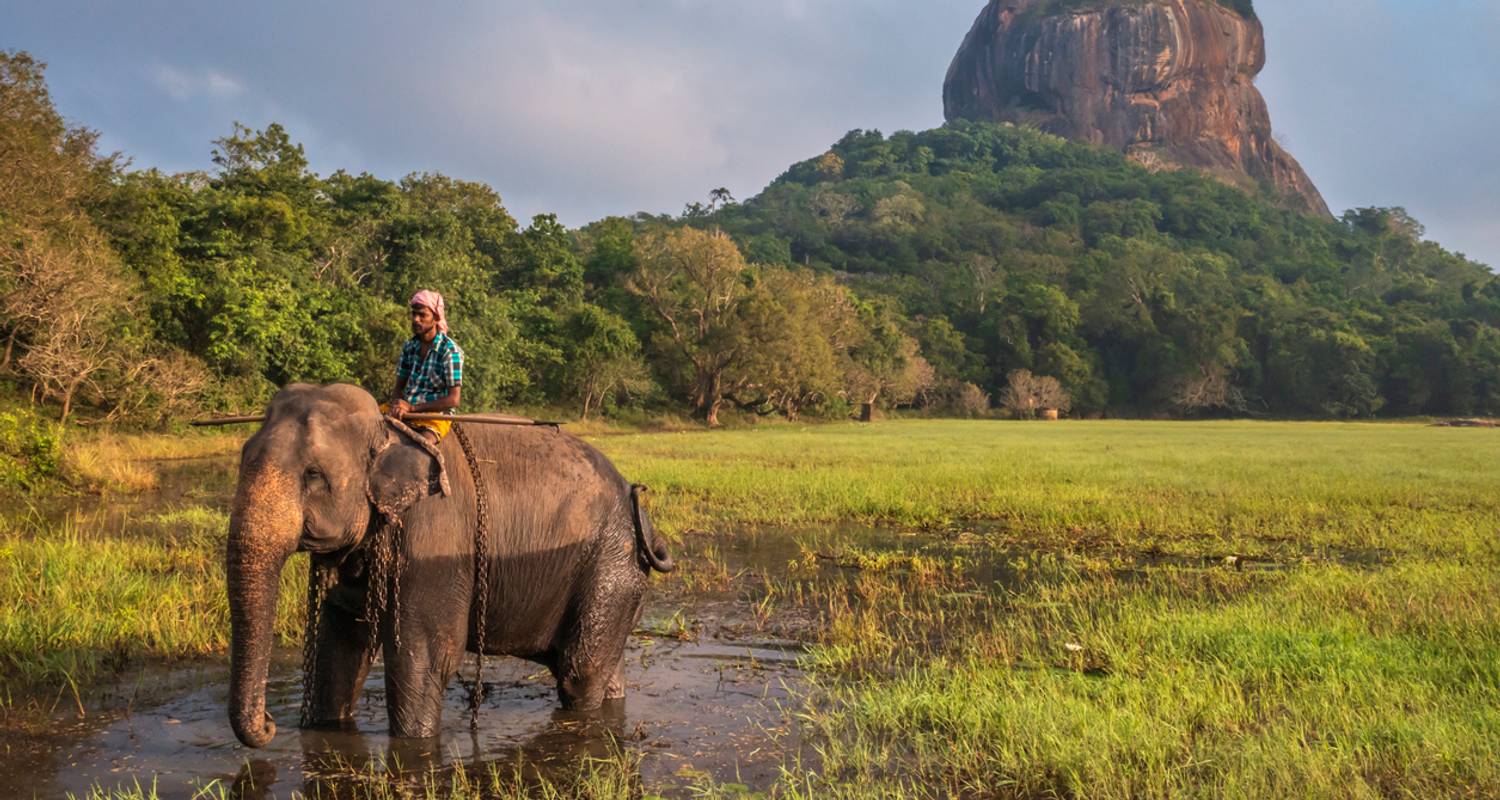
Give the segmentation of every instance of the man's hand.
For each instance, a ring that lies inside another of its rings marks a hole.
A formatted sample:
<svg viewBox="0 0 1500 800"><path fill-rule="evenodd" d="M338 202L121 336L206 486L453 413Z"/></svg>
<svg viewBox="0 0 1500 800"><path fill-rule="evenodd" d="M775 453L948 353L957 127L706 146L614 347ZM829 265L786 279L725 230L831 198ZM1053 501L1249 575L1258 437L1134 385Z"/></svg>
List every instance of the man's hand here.
<svg viewBox="0 0 1500 800"><path fill-rule="evenodd" d="M403 419L405 415L411 411L411 406L403 399L397 399L390 404L390 415L398 419Z"/></svg>

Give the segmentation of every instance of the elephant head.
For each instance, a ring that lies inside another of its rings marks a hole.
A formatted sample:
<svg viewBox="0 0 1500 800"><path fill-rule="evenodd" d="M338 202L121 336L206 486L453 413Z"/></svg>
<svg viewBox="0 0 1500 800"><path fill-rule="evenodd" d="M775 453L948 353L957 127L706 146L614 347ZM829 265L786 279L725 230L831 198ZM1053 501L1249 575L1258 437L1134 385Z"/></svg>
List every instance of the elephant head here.
<svg viewBox="0 0 1500 800"><path fill-rule="evenodd" d="M250 747L262 747L274 737L275 725L265 708L265 690L281 571L290 555L300 549L322 558L357 547L370 531L376 513L396 514L429 492L434 465L441 470L441 460L426 441L384 418L372 396L356 386L293 384L272 399L264 426L247 441L242 451L238 484L231 510L226 559L231 628L230 722L238 739Z"/></svg>

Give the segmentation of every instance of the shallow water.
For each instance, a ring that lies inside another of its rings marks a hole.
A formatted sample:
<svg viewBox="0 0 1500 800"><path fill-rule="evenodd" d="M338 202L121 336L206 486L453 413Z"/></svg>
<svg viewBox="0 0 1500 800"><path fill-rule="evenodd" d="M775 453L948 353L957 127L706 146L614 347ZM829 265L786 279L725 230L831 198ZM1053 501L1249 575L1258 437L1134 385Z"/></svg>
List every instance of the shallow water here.
<svg viewBox="0 0 1500 800"><path fill-rule="evenodd" d="M694 775L707 774L720 781L769 786L783 760L800 750L785 707L803 677L796 662L804 646L786 633L806 629L799 623L752 619L753 586L767 574L781 574L796 547L787 536L694 536L682 556L713 558L732 577L711 589L690 591L658 577L639 630L632 635L626 657L627 699L592 715L561 712L552 680L545 668L513 658L489 657L484 664L485 697L479 713L478 734L471 733L469 707L470 660L448 690L442 734L433 740L398 740L387 737L383 671L378 663L373 667L351 732L300 731L295 726L301 695L300 653L279 652L267 688L268 709L280 726L271 745L255 751L237 743L227 722L227 668L221 662L173 669L147 666L81 697L87 716L79 717L71 693L57 697L51 723L38 726L35 735L5 735L0 753L0 797L55 797L86 793L91 787L154 786L161 798L191 798L204 787L224 787L234 797L346 796L360 771L392 771L413 782L455 763L482 774L492 767L508 777L523 763L524 774L566 779L586 760L625 752L638 757L640 780L654 791L686 790Z"/></svg>
<svg viewBox="0 0 1500 800"><path fill-rule="evenodd" d="M653 791L684 792L695 774L765 788L788 757L804 757L786 706L804 678L796 663L810 628L807 619L755 615L767 578L784 576L789 562L820 541L878 537L873 532L741 532L734 535L691 534L677 555L687 571L700 567L709 578L693 584L673 576L656 577L640 629L631 636L626 658L627 699L596 714L576 715L559 710L553 682L545 669L517 659L488 657L477 735L470 732L467 688L474 671L470 661L448 691L442 734L434 740L404 741L387 737L382 667L375 664L356 714L357 732L305 732L295 728L301 688L298 652L279 652L268 685L268 708L280 726L272 745L256 751L238 744L227 723L227 669L223 662L174 667L147 664L93 688L15 703L52 709L0 738L0 797L59 797L138 783L163 798L189 798L205 787L221 787L239 797L287 797L294 791L325 798L346 795L360 770L396 770L411 781L455 763L510 775L523 763L527 774L566 778L588 757L601 758L623 751L637 758L642 784ZM174 523L182 509L225 509L232 491L233 459L223 458L170 465L157 492L126 498L72 497L46 512L53 521L69 516L92 535L137 536L203 535L187 529L203 521ZM877 534L891 545L894 534Z"/></svg>
<svg viewBox="0 0 1500 800"><path fill-rule="evenodd" d="M52 710L39 722L0 735L0 797L51 797L139 783L163 798L191 798L203 787L223 788L231 797L348 796L361 775L390 774L409 782L459 763L469 770L568 779L585 760L627 753L648 793L688 796L695 775L767 789L789 759L815 768L815 754L799 740L792 716L806 683L796 659L818 633L817 609L786 602L768 614L760 604L771 580L782 586L808 580L856 601L860 557L922 554L944 563L962 563L962 581L950 587L964 597L996 591L1025 591L1025 560L1036 554L995 548L991 542L1006 540L981 525L964 531L918 533L846 525L794 530L769 529L688 535L675 554L684 573L655 577L640 630L631 636L626 659L627 699L596 714L578 715L559 711L553 683L544 668L515 659L488 658L478 734L470 733L467 684L474 672L470 661L448 690L442 735L434 740L396 741L386 735L383 675L379 664L373 668L351 732L300 731L295 726L301 690L300 653L280 652L268 685L268 707L280 727L271 745L256 751L237 744L227 722L227 671L223 661L171 668L147 664L99 688L26 701ZM71 516L88 535L185 537L222 536L222 516L233 490L233 457L170 463L156 492L124 498L70 497L43 511L52 521ZM1181 558L1143 552L1119 559L1112 572L1123 578L1158 567L1257 569L1276 565L1238 556Z"/></svg>
<svg viewBox="0 0 1500 800"><path fill-rule="evenodd" d="M7 763L0 785L4 796L56 797L87 791L90 786L155 782L161 798L191 797L198 788L219 782L241 797L287 797L295 789L311 796L337 796L357 779L348 774L370 763L397 764L414 777L456 761L470 768L493 764L508 776L518 762L561 776L585 757L606 758L620 748L639 752L641 779L650 786L678 784L684 768L707 772L721 779L768 784L786 748L795 747L779 705L800 675L794 663L799 648L788 642L703 638L696 642L654 641L636 636L627 662L628 699L596 714L578 715L559 711L549 676L516 659L491 659L485 670L486 696L479 715L479 733L470 733L467 691L458 681L450 687L442 734L433 740L401 741L386 737L383 677L377 664L356 715L357 732L299 731L294 726L300 695L300 676L292 653L281 660L268 686L268 706L282 726L270 746L254 751L237 744L225 719L227 674L222 667L182 670L158 677L179 687L170 700L132 712L57 748L49 763Z"/></svg>

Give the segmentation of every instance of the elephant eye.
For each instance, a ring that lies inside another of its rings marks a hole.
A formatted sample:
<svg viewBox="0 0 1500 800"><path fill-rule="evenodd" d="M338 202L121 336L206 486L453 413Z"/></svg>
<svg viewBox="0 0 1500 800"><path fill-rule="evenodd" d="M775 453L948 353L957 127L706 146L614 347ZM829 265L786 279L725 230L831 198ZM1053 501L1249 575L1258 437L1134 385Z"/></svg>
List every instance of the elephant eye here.
<svg viewBox="0 0 1500 800"><path fill-rule="evenodd" d="M309 467L304 471L303 478L304 487L309 490L322 489L327 490L329 486L327 479L323 472L317 467Z"/></svg>

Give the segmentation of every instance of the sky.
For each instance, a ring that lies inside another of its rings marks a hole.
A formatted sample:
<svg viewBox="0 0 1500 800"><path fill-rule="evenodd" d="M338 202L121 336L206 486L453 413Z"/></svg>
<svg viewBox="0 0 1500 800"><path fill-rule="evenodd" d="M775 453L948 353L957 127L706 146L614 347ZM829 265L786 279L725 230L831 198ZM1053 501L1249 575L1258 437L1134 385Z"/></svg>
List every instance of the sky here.
<svg viewBox="0 0 1500 800"><path fill-rule="evenodd" d="M365 171L391 180L415 171L435 171L492 185L518 220L549 211L574 227L610 214L677 211L721 185L745 200L796 161L815 156L850 129L921 130L941 125L943 75L984 0L573 0L565 3L471 0L425 3L360 0L222 2L148 0L0 0L0 49L25 49L46 63L55 104L71 122L100 130L103 149L123 151L138 166L174 171L209 168L213 139L227 135L236 121L258 128L279 121L303 145L316 172ZM1268 66L1259 79L1278 137L1303 165L1335 211L1364 206L1403 206L1426 226L1428 237L1494 267L1500 262L1500 0L1255 0L1268 34Z"/></svg>

